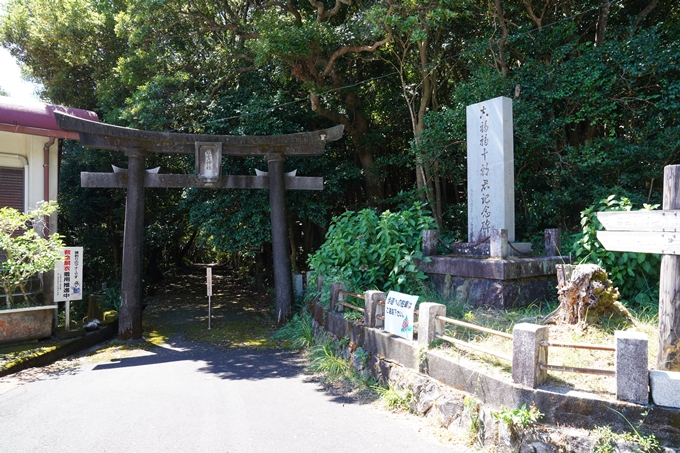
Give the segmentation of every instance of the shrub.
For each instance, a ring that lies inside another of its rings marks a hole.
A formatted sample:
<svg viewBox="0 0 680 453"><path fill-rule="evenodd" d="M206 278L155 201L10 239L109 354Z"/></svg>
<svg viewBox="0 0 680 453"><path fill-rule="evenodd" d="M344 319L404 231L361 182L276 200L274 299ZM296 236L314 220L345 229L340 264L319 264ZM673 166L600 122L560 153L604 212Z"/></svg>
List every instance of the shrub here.
<svg viewBox="0 0 680 453"><path fill-rule="evenodd" d="M640 307L646 308L656 304L660 274L660 256L655 254L649 254L629 252L614 252L606 250L597 239L596 233L604 228L597 218L597 212L608 211L628 211L632 210L632 204L628 198L622 196L619 201L614 194L600 201L581 212L581 221L582 231L572 237L573 243L572 250L578 263L590 263L599 265L606 270L614 286L618 287L622 299L635 303ZM657 209L658 205L650 205L644 204L643 208L647 210Z"/></svg>
<svg viewBox="0 0 680 453"><path fill-rule="evenodd" d="M53 269L54 263L60 259L60 254L63 244L57 232L42 238L35 229L44 227L44 217L48 216L57 210L57 205L53 202L39 204L35 210L24 213L9 207L0 208L0 254L4 255L4 259L0 264L0 282L6 295L6 308L11 308L14 302L13 295L15 290L19 287L24 297L24 301L28 301L25 285L27 280L35 274Z"/></svg>
<svg viewBox="0 0 680 453"><path fill-rule="evenodd" d="M379 215L374 209L364 209L358 212L348 211L340 216L334 218L326 236L326 240L319 250L310 257L309 264L311 269L321 275L342 280L350 287L363 288L380 288L388 290L404 291L418 281L426 278L425 274L417 268L415 260L423 258L421 248L423 230L435 228L435 222L433 218L424 214L421 203L415 203L411 208L397 212L385 211Z"/></svg>

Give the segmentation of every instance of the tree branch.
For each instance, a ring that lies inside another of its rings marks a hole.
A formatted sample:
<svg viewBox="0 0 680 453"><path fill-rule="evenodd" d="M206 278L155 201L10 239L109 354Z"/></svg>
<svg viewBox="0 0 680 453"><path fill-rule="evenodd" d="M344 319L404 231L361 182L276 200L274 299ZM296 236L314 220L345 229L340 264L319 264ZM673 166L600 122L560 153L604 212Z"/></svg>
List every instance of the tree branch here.
<svg viewBox="0 0 680 453"><path fill-rule="evenodd" d="M310 95L311 108L315 113L336 123L345 125L345 132L351 135L355 130L353 125L347 116L341 114L327 109L321 105L320 98L319 94L315 92L311 92Z"/></svg>
<svg viewBox="0 0 680 453"><path fill-rule="evenodd" d="M504 50L504 46L508 36L508 31L502 8L501 0L494 0L496 17L497 17L502 32L502 36L498 43L498 58L496 58L496 62L499 64L501 72L504 76L507 74L507 65L505 59Z"/></svg>
<svg viewBox="0 0 680 453"><path fill-rule="evenodd" d="M638 15L636 20L633 25L635 27L647 16L652 10L656 8L658 1L659 0L651 0L651 1Z"/></svg>
<svg viewBox="0 0 680 453"><path fill-rule="evenodd" d="M330 10L326 12L324 2L313 0L308 0L310 4L317 9L317 17L316 21L321 22L326 19L330 17L337 15L340 10L342 4L351 5L351 0L336 0L334 7Z"/></svg>
<svg viewBox="0 0 680 453"><path fill-rule="evenodd" d="M340 57L350 52L356 53L367 52L373 52L377 49L391 40L392 36L391 32L389 32L387 37L383 40L377 41L370 45L358 46L345 46L337 50L333 53L328 61L324 70L321 74L322 78L326 76L330 73L333 68L335 61Z"/></svg>
<svg viewBox="0 0 680 453"><path fill-rule="evenodd" d="M537 26L540 31L542 27L542 22L546 12L550 3L550 0L545 0L545 2L540 17L535 15L533 8L531 4L531 0L523 0L523 2L526 7L528 13L532 20Z"/></svg>

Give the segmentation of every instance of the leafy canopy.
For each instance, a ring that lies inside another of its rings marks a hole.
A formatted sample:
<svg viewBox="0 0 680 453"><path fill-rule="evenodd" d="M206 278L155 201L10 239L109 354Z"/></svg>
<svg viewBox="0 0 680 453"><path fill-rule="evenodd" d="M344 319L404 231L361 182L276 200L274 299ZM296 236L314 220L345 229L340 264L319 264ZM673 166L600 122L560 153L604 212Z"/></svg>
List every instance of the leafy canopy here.
<svg viewBox="0 0 680 453"><path fill-rule="evenodd" d="M63 245L59 235L55 233L41 237L36 230L44 228L44 218L57 211L57 205L53 202L40 204L35 210L24 213L9 207L0 208L0 254L4 255L4 261L0 262L0 282L6 295L6 308L12 308L15 290L19 287L24 297L24 301L28 301L25 286L27 279L39 272L45 272L53 269L54 264L60 257L60 251Z"/></svg>

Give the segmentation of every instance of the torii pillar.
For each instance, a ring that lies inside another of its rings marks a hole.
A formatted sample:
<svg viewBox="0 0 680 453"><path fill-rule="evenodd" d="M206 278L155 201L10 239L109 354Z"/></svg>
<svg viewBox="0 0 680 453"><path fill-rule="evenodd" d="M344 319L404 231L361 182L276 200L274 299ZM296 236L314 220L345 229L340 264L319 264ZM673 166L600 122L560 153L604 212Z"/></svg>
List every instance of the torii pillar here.
<svg viewBox="0 0 680 453"><path fill-rule="evenodd" d="M98 123L55 112L58 125L64 130L79 132L81 143L84 147L125 151L129 161L127 171L116 173L81 173L81 187L127 188L121 293L121 310L119 320L119 340L138 339L142 337L141 301L142 297L141 270L144 226L144 188L211 188L270 189L270 203L277 321L281 323L290 316L292 303L292 272L287 234L285 189L310 190L323 190L323 179L318 177L300 177L284 175L283 164L286 156L311 156L323 154L326 142L342 138L343 126L312 132L275 136L224 136L143 131ZM158 174L145 172L145 157L149 152L166 153L196 154L197 175ZM236 156L262 156L268 162L268 176L221 175L221 154Z"/></svg>
<svg viewBox="0 0 680 453"><path fill-rule="evenodd" d="M138 149L125 151L128 159L127 185L122 262L121 306L127 309L120 309L119 320L119 339L137 339L142 337L142 320L141 316L142 298L142 256L144 229L144 181L146 153Z"/></svg>

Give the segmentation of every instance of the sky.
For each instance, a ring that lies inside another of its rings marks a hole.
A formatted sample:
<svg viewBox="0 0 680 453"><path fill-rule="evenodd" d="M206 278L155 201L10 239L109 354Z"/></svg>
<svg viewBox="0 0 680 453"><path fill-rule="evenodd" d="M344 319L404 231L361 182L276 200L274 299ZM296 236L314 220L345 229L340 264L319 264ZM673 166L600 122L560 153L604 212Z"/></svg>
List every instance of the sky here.
<svg viewBox="0 0 680 453"><path fill-rule="evenodd" d="M0 47L0 87L9 93L10 97L17 98L23 100L39 100L35 93L35 85L21 79L21 71L16 61L5 48ZM2 14L6 0L0 0L0 14Z"/></svg>
<svg viewBox="0 0 680 453"><path fill-rule="evenodd" d="M21 79L21 71L16 61L5 48L0 47L0 87L9 93L10 97L17 98L23 100L39 100L35 93L36 85L30 82L25 81Z"/></svg>

